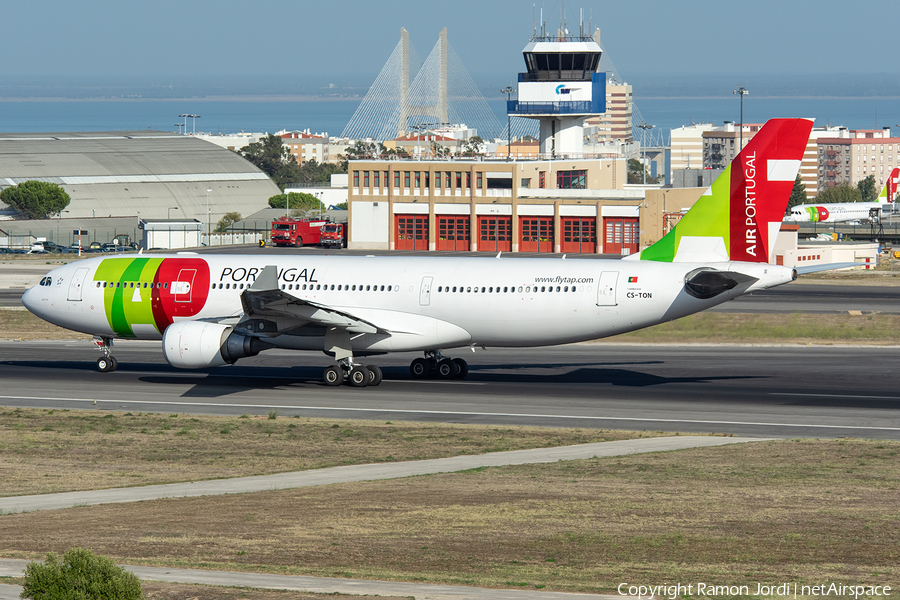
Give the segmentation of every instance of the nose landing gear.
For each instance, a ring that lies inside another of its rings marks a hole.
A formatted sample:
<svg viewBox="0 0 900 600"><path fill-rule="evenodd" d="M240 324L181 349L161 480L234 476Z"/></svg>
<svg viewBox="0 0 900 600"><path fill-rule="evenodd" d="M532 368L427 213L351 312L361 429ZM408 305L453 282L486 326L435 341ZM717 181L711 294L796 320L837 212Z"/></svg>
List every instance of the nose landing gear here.
<svg viewBox="0 0 900 600"><path fill-rule="evenodd" d="M468 365L466 361L460 358L454 358L444 357L439 350L425 351L425 357L413 360L410 365L410 370L411 376L415 379L424 379L430 377L435 377L439 379L461 379L465 378L468 372Z"/></svg>
<svg viewBox="0 0 900 600"><path fill-rule="evenodd" d="M100 372L111 372L116 370L117 366L117 359L111 354L112 338L107 337L95 336L92 341L103 354L103 356L97 360L97 367Z"/></svg>

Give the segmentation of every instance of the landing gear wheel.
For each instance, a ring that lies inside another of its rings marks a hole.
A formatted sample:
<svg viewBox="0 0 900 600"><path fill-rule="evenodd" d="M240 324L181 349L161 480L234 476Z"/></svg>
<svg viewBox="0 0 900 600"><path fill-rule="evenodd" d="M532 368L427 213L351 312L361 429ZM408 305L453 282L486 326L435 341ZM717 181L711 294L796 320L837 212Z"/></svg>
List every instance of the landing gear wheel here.
<svg viewBox="0 0 900 600"><path fill-rule="evenodd" d="M439 379L451 379L456 378L461 368L453 360L446 358L439 361L436 366L436 374Z"/></svg>
<svg viewBox="0 0 900 600"><path fill-rule="evenodd" d="M468 373L468 364L464 359L458 358L451 359L459 368L458 372L455 376L456 379L462 379L466 377Z"/></svg>
<svg viewBox="0 0 900 600"><path fill-rule="evenodd" d="M329 386L337 386L343 384L344 376L342 369L337 366L333 365L326 368L323 373L323 379L325 384Z"/></svg>
<svg viewBox="0 0 900 600"><path fill-rule="evenodd" d="M99 371L104 372L108 372L113 370L113 364L112 360L108 357L102 357L97 360L97 367Z"/></svg>
<svg viewBox="0 0 900 600"><path fill-rule="evenodd" d="M369 384L370 376L370 372L366 367L360 366L356 366L351 369L347 378L349 385L353 387L365 387Z"/></svg>
<svg viewBox="0 0 900 600"><path fill-rule="evenodd" d="M365 369L366 368L369 372L370 376L368 386L377 386L381 383L383 379L383 375L382 371L379 366L373 365L366 365Z"/></svg>
<svg viewBox="0 0 900 600"><path fill-rule="evenodd" d="M109 359L111 361L112 365L110 369L108 370L113 371L117 370L118 362L117 360L114 356L110 356Z"/></svg>
<svg viewBox="0 0 900 600"><path fill-rule="evenodd" d="M414 379L424 379L431 373L431 364L426 358L417 358L412 361L410 365L410 373Z"/></svg>

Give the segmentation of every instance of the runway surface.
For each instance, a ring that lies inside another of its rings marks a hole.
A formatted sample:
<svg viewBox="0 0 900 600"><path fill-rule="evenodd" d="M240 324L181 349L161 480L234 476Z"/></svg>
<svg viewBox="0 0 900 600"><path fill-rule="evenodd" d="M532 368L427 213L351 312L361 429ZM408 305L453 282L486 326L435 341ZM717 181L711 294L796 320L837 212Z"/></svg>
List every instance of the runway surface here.
<svg viewBox="0 0 900 600"><path fill-rule="evenodd" d="M383 367L386 380L377 388L327 387L320 383L322 369L330 363L325 355L271 350L230 367L200 371L180 371L166 364L158 342L120 342L113 348L120 364L116 373L98 373L95 367L96 353L88 342L0 342L0 405L229 415L278 413L285 416L476 423L728 433L764 437L856 437L900 439L900 391L896 388L900 347L769 347L582 344L540 349L492 349L455 353L470 362L470 376L462 381L410 380L407 364L416 354L388 355L367 360Z"/></svg>

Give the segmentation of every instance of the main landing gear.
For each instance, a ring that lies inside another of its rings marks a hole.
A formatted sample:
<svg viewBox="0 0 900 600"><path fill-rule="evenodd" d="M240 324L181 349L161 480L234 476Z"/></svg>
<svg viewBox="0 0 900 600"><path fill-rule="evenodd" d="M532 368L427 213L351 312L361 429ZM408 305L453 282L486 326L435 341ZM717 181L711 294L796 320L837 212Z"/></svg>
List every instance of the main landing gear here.
<svg viewBox="0 0 900 600"><path fill-rule="evenodd" d="M415 379L422 379L430 377L447 380L452 379L461 379L465 378L468 372L468 365L466 361L460 358L454 358L444 357L439 350L425 351L425 357L413 360L410 365L410 370L411 376Z"/></svg>
<svg viewBox="0 0 900 600"><path fill-rule="evenodd" d="M362 365L353 363L351 358L345 358L339 361L337 365L333 365L326 368L323 373L323 379L325 384L331 386L335 386L346 383L352 387L378 386L383 379L383 374L379 366L373 365Z"/></svg>
<svg viewBox="0 0 900 600"><path fill-rule="evenodd" d="M97 360L97 367L100 372L111 372L116 370L117 366L117 361L115 357L111 355L112 338L107 337L95 336L92 341L103 354L103 356Z"/></svg>
<svg viewBox="0 0 900 600"><path fill-rule="evenodd" d="M346 382L349 386L358 387L377 386L382 382L383 376L381 369L373 364L364 366L354 362L350 336L346 330L335 328L330 328L326 331L325 342L325 348L326 352L333 355L337 361L336 365L328 366L323 373L324 383L329 386L336 386Z"/></svg>

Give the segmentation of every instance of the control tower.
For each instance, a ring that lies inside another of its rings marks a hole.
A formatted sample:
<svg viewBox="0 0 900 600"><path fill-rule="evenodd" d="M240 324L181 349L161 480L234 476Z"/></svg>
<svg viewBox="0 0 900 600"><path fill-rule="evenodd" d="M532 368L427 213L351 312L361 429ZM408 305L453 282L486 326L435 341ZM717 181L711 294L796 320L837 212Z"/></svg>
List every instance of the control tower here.
<svg viewBox="0 0 900 600"><path fill-rule="evenodd" d="M508 115L537 119L540 123L540 152L552 155L574 155L578 157L583 153L583 123L586 118L603 114L606 110L606 74L597 72L602 52L600 45L594 38L583 34L570 35L564 26L556 35L547 35L542 24L540 32L536 32L530 43L523 50L527 71L518 75L518 101L508 101Z"/></svg>

